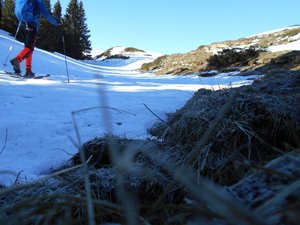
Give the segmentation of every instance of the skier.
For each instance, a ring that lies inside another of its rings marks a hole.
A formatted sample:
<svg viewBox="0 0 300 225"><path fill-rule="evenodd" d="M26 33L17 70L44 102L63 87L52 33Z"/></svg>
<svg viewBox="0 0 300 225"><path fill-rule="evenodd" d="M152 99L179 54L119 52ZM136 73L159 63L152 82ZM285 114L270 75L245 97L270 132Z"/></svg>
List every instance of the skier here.
<svg viewBox="0 0 300 225"><path fill-rule="evenodd" d="M16 0L15 14L21 24L21 31L24 37L24 47L15 58L11 59L10 61L16 74L21 74L20 63L24 60L26 61L25 68L26 68L26 72L24 76L29 77L34 77L34 73L32 71L32 59L33 51L35 46L37 33L39 26L40 19L40 15L42 15L52 24L57 26L61 24L51 15L46 6L44 0Z"/></svg>

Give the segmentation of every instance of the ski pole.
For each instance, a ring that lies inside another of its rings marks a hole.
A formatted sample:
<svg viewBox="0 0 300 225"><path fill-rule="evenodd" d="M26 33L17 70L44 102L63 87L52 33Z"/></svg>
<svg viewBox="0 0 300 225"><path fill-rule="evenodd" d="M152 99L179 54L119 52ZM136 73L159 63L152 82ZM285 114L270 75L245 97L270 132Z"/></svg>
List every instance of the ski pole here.
<svg viewBox="0 0 300 225"><path fill-rule="evenodd" d="M16 40L16 38L21 26L21 20L18 25L17 31L16 32L12 43L9 49L8 55L7 56L3 65L3 70L4 70L8 59L11 53L13 47Z"/></svg>
<svg viewBox="0 0 300 225"><path fill-rule="evenodd" d="M61 28L61 32L63 47L65 59L65 64L67 76L68 82L69 84L69 75L68 66L66 52L65 41L63 29L62 24L62 22L60 28Z"/></svg>

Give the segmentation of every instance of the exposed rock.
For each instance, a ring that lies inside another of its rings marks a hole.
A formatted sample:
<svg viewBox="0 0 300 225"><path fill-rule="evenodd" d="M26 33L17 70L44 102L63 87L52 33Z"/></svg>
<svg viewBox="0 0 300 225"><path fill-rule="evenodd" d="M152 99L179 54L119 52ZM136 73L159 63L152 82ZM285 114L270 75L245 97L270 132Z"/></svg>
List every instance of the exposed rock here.
<svg viewBox="0 0 300 225"><path fill-rule="evenodd" d="M218 74L218 72L214 71L205 71L207 72L202 72L198 73L198 76L205 77L209 77L214 76Z"/></svg>

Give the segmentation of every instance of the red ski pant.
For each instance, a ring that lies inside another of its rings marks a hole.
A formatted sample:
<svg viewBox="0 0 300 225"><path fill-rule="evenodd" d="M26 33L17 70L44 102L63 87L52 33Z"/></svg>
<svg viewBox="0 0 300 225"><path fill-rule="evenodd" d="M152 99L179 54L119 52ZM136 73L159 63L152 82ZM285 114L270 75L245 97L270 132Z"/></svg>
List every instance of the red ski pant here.
<svg viewBox="0 0 300 225"><path fill-rule="evenodd" d="M31 70L32 66L32 56L36 41L36 37L37 33L36 28L29 26L23 23L21 29L22 33L24 37L24 47L19 53L16 58L20 62L22 62L24 59L26 63L26 70Z"/></svg>

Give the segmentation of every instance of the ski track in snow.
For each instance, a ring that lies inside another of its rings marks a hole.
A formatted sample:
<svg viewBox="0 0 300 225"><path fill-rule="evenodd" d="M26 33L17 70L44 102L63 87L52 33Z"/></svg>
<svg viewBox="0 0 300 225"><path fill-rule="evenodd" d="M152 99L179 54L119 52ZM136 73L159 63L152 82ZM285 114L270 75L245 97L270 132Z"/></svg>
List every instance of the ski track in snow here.
<svg viewBox="0 0 300 225"><path fill-rule="evenodd" d="M50 169L56 168L65 163L76 153L77 149L73 142L78 143L72 119L72 112L75 112L75 120L79 129L80 144L97 137L102 136L108 133L129 138L147 138L147 128L151 127L158 119L144 107L144 103L161 118L166 120L166 113L174 112L181 107L192 97L194 92L201 88L217 89L232 86L238 86L251 83L248 78L254 79L258 76L242 77L237 76L233 73L224 73L213 77L201 78L195 75L181 77L173 76L156 76L152 74L138 72L137 69L142 63L150 61L154 58L137 56L127 60L119 60L83 62L68 58L70 84L67 80L64 56L57 53L50 53L36 48L33 58L33 70L38 74L52 74L48 79L35 80L31 79L23 80L13 78L3 74L3 70L12 70L8 64L4 69L0 67L0 110L1 123L0 128L0 150L4 148L0 155L0 184L11 185L15 180L18 173L20 173L18 182L23 182L33 180L48 174ZM6 32L0 31L0 63L4 64L12 39ZM16 42L11 53L10 58L16 55L22 48L22 43ZM108 112L109 118L104 117L104 112Z"/></svg>

